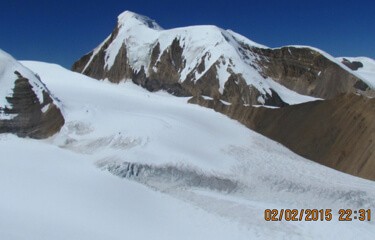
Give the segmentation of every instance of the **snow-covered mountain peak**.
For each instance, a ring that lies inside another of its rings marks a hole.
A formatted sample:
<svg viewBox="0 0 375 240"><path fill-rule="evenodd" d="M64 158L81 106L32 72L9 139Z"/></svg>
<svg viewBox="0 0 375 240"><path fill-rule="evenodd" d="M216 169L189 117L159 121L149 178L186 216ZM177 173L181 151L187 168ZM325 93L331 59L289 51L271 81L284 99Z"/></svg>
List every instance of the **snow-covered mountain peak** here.
<svg viewBox="0 0 375 240"><path fill-rule="evenodd" d="M98 79L107 79L112 82L118 83L129 79L151 91L163 89L177 96L190 96L201 95L220 99L234 104L283 106L321 99L328 99L345 92L367 91L369 84L361 84L362 80L350 72L338 61L331 56L311 47L288 46L275 49L268 48L230 30L225 30L216 26L208 25L182 27L164 30L152 19L129 11L126 11L118 16L118 25L110 35L96 48L73 65L73 70Z"/></svg>
<svg viewBox="0 0 375 240"><path fill-rule="evenodd" d="M151 29L158 30L162 30L163 28L159 26L159 24L155 21L145 16L129 11L125 11L119 15L118 18L118 25L121 26L137 26L142 25L147 27Z"/></svg>

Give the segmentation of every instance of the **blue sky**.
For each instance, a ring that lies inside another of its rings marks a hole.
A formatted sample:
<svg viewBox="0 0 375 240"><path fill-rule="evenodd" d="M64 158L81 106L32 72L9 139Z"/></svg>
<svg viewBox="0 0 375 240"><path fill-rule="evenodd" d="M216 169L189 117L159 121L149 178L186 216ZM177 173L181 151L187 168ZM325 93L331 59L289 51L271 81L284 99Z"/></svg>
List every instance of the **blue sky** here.
<svg viewBox="0 0 375 240"><path fill-rule="evenodd" d="M0 9L0 48L8 52L18 59L36 60L57 63L70 69L73 62L86 53L90 51L109 35L116 23L116 16L125 10L130 10L148 16L156 21L164 28L169 28L192 25L209 24L216 25L225 29L231 29L257 42L272 47L295 44L315 46L335 56L367 56L375 59L375 1L319 1L282 1L278 0L246 1L229 0L225 1L216 1L190 0L186 1L154 0L121 1L109 0L102 1L70 0L65 1L43 0L3 0Z"/></svg>

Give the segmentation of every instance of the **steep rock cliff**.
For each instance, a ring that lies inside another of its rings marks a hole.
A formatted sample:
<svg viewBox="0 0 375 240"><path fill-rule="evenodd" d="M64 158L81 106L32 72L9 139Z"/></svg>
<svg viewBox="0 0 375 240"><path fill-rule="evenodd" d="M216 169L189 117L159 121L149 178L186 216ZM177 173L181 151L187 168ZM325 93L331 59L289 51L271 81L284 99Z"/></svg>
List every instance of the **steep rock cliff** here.
<svg viewBox="0 0 375 240"><path fill-rule="evenodd" d="M64 118L59 108L59 104L39 78L39 77L14 59L8 54L0 50L0 133L14 133L21 137L28 137L40 139L48 137L59 131L64 124Z"/></svg>

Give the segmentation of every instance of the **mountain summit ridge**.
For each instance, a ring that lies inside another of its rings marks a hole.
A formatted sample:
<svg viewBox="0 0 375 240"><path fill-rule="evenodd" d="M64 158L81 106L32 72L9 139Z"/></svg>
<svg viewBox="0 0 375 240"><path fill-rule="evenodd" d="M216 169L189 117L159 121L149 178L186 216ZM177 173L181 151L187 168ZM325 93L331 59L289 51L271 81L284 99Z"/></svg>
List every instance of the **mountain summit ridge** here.
<svg viewBox="0 0 375 240"><path fill-rule="evenodd" d="M118 19L118 24L124 25L130 21L135 20L139 22L152 29L157 30L163 30L163 28L154 20L146 16L127 10L120 14L117 19Z"/></svg>

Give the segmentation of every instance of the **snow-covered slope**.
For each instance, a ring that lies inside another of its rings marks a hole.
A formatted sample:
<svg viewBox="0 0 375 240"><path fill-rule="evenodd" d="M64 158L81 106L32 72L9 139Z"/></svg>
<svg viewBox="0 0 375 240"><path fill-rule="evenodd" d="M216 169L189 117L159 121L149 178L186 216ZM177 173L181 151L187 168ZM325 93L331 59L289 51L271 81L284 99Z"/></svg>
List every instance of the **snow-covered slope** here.
<svg viewBox="0 0 375 240"><path fill-rule="evenodd" d="M345 61L343 60L345 59L351 62L358 62L362 64L363 65L356 70L350 70L355 74L356 74L362 78L367 84L373 88L375 88L375 60L365 57L338 57L340 58L336 58L341 62Z"/></svg>
<svg viewBox="0 0 375 240"><path fill-rule="evenodd" d="M45 239L64 240L69 239L74 240L135 239L246 239L249 230L239 228L236 223L224 218L217 217L194 206L131 181L124 181L108 173L99 171L91 162L92 156L74 153L43 142L27 139L21 139L11 135L0 135L0 147L7 158L0 158L0 189L1 193L0 204L0 239L9 240L36 240Z"/></svg>
<svg viewBox="0 0 375 240"><path fill-rule="evenodd" d="M374 222L338 222L338 208L375 208L375 183L347 175L311 162L296 155L284 147L211 110L187 104L187 98L176 98L163 92L151 93L128 82L117 85L106 82L99 82L56 65L37 62L22 62L45 80L46 84L64 103L66 124L59 134L47 140L39 141L20 139L10 135L0 135L0 148L5 150L8 158L0 158L0 213L0 239L232 239L352 239L358 237L371 240L375 232ZM329 222L268 222L264 220L264 210L270 208L332 208L333 220Z"/></svg>

